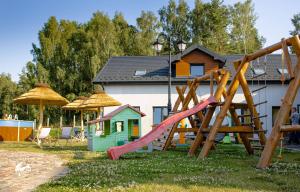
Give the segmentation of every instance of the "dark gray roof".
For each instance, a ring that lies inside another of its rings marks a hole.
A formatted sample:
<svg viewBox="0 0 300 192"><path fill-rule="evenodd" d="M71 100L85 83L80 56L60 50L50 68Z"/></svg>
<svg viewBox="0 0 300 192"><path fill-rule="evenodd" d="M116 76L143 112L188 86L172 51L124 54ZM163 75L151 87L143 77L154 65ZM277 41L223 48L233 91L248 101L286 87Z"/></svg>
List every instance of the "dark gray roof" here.
<svg viewBox="0 0 300 192"><path fill-rule="evenodd" d="M97 75L94 80L94 83L116 83L131 84L129 83L137 84L141 83L154 84L160 83L165 84L168 80L168 56L122 56L118 57L113 57L109 59L109 60L103 68ZM271 54L267 56L267 80L276 83L280 83L281 76L277 69L281 67L281 54ZM242 55L227 55L226 58L226 62L224 68L230 70L233 76L235 72L232 61L240 59L244 56ZM252 62L253 68L259 68L264 69L264 58L260 58L259 62L256 60ZM180 84L186 82L187 78L180 78L172 77L173 84ZM146 70L146 74L142 76L137 77L134 72L137 70ZM297 64L296 63L296 55L291 55L293 65ZM246 74L247 79L250 80L251 74L251 70L248 70ZM264 76L259 79L263 80Z"/></svg>
<svg viewBox="0 0 300 192"><path fill-rule="evenodd" d="M118 57L113 57L109 59L109 60L100 72L99 72L94 80L95 83L118 82L123 81L130 82L134 82L163 81L167 81L168 73L168 56L122 56ZM140 76L139 77L135 76L135 70L146 70L146 75Z"/></svg>
<svg viewBox="0 0 300 192"><path fill-rule="evenodd" d="M281 77L281 74L277 71L282 68L282 61L281 54L271 54L264 57L262 57L251 62L252 65L254 69L265 69L264 61L266 61L266 77L262 76L257 78L259 80L263 80L265 79L269 81L280 81ZM233 76L235 73L234 67L232 63L232 62L236 60L240 59L244 56L242 55L230 55L226 57L226 62L224 68L229 70ZM252 70L250 70L251 68L248 69L246 73L246 78L251 81L252 74ZM297 59L296 55L291 55L291 58L293 66L297 63ZM285 75L285 79L289 78L287 77L289 76ZM284 65L284 68L286 68L286 65Z"/></svg>
<svg viewBox="0 0 300 192"><path fill-rule="evenodd" d="M226 59L226 57L220 55L200 45L196 44L193 45L184 50L183 52L176 55L172 57L172 62L180 60L181 58L190 53L193 51L198 50L204 53L205 53L210 56L215 60L222 62L220 63L225 63Z"/></svg>

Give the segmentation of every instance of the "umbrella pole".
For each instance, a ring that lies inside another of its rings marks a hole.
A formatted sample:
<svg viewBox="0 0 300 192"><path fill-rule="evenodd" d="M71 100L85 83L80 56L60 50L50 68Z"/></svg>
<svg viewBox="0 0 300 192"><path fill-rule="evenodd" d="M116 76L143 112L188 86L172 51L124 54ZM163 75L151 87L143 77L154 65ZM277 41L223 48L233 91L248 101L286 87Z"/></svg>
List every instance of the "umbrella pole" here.
<svg viewBox="0 0 300 192"><path fill-rule="evenodd" d="M81 110L81 140L84 141L84 128L83 115L83 110Z"/></svg>
<svg viewBox="0 0 300 192"><path fill-rule="evenodd" d="M38 129L37 134L37 140L39 146L41 143L40 139L39 138L40 133L43 123L43 103L41 99L40 101L39 109L40 113L40 116Z"/></svg>
<svg viewBox="0 0 300 192"><path fill-rule="evenodd" d="M97 114L96 117L97 115L96 119L99 118L100 120L100 116L101 110L99 106L98 108ZM96 123L96 130L99 130L99 123Z"/></svg>

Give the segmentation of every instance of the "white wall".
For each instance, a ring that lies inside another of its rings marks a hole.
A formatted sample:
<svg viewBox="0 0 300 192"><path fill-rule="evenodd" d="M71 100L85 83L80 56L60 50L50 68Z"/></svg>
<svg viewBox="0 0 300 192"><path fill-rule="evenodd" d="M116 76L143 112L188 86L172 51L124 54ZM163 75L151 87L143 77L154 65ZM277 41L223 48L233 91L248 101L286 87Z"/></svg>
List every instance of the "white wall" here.
<svg viewBox="0 0 300 192"><path fill-rule="evenodd" d="M146 133L152 129L153 119L153 106L167 106L167 85L106 85L105 90L108 94L123 104L129 104L133 106L140 106L141 111L147 115L142 118L142 135L146 134ZM272 106L281 106L281 99L284 96L287 86L275 85L268 85L266 92L266 99L265 96L265 90L261 90L259 95L258 92L254 95L254 103L259 102L259 96L261 101L267 100L268 102L266 107L268 116L268 118L262 119L268 130L268 134L270 134L272 126ZM200 85L197 91L200 100L209 97L209 85ZM245 99L240 88L234 98L234 102L245 102ZM171 92L172 90L172 107L178 97L175 86L173 86ZM266 114L265 109L265 105L261 105L260 110L258 106L257 109L262 115ZM109 107L104 109L105 114L115 109L117 107ZM295 100L294 106L300 103L300 98L298 95ZM254 89L258 87L257 85L255 86L249 89ZM214 120L213 118L212 124Z"/></svg>

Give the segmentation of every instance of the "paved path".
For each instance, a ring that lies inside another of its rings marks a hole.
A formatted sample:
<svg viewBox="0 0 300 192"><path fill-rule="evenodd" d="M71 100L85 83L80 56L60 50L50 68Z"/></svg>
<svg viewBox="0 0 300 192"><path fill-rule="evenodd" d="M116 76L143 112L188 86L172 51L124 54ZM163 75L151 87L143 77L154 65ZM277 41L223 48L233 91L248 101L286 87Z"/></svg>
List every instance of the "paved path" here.
<svg viewBox="0 0 300 192"><path fill-rule="evenodd" d="M0 192L24 192L31 191L39 185L44 183L50 180L50 179L59 177L65 175L68 171L67 167L63 166L63 162L58 156L54 155L44 154L40 153L24 152L19 152L0 150Z"/></svg>

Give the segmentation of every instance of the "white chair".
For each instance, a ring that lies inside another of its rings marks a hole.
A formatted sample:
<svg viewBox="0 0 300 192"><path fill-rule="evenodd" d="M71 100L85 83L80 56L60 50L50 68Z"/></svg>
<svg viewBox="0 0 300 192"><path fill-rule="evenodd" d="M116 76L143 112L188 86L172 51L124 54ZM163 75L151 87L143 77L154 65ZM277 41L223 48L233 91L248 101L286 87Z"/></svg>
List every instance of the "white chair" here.
<svg viewBox="0 0 300 192"><path fill-rule="evenodd" d="M57 139L62 139L66 140L66 146L69 142L70 139L72 142L72 135L73 127L67 126L69 127L62 127L62 129L61 136Z"/></svg>
<svg viewBox="0 0 300 192"><path fill-rule="evenodd" d="M47 127L43 127L36 136L32 141L37 143L40 147L45 141L48 141L50 144L51 145L50 133L51 129L52 128Z"/></svg>

